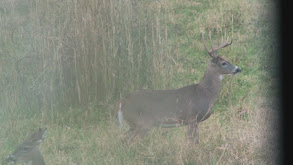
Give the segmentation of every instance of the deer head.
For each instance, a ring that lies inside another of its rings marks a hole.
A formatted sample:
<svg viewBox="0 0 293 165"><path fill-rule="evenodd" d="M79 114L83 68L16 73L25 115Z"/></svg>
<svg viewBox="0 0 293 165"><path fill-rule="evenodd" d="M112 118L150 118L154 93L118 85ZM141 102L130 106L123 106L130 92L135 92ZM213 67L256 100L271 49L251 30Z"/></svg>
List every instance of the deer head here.
<svg viewBox="0 0 293 165"><path fill-rule="evenodd" d="M210 31L208 37L211 47L210 51L207 47L204 37L202 37L203 42L204 46L210 57L212 57L211 64L210 66L221 75L228 74L236 74L241 72L241 69L238 67L232 64L219 56L218 51L219 50L232 44L232 40L230 41L229 42L229 37L227 37L226 41L215 47L211 40L211 33Z"/></svg>
<svg viewBox="0 0 293 165"><path fill-rule="evenodd" d="M44 165L44 161L42 156L39 150L39 146L43 141L45 139L47 128L41 129L43 128L38 128L32 135L23 141L15 150L12 154L7 157L7 161L10 162L21 162L30 163L33 165Z"/></svg>

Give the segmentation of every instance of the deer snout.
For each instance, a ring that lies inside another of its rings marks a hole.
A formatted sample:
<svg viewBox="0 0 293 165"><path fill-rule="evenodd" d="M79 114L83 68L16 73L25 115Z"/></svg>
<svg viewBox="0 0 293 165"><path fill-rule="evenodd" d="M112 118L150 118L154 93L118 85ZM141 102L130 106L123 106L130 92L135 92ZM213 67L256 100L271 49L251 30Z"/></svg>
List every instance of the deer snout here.
<svg viewBox="0 0 293 165"><path fill-rule="evenodd" d="M237 65L235 69L233 72L233 74L237 74L241 72L241 67L240 69Z"/></svg>

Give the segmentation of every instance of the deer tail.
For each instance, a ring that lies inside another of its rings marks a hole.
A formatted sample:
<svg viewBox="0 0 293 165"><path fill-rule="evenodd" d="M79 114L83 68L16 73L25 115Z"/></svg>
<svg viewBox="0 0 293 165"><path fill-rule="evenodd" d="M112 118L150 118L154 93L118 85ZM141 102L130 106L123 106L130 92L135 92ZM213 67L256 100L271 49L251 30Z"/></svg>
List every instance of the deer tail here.
<svg viewBox="0 0 293 165"><path fill-rule="evenodd" d="M120 128L122 126L123 118L122 105L121 101L118 108L118 116L117 114L118 121Z"/></svg>

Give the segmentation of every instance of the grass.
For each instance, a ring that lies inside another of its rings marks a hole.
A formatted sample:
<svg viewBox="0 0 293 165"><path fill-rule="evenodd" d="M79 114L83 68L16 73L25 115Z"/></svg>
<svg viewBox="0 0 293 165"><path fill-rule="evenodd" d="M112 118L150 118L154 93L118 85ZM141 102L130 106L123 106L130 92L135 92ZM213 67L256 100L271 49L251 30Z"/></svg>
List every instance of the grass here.
<svg viewBox="0 0 293 165"><path fill-rule="evenodd" d="M41 146L42 153L45 157L46 164L260 164L273 163L271 158L264 154L265 149L271 151L267 146L263 146L269 138L274 137L270 131L274 129L271 125L270 121L274 120L271 115L264 119L264 114L272 111L261 107L256 107L250 103L243 108L254 108L251 110L246 110L248 119L244 119L242 112L238 112L230 108L224 112L215 114L200 126L200 141L199 145L195 147L188 144L185 140L185 127L168 130L167 134L163 134L161 129L155 129L150 132L148 136L138 142L129 145L122 142L121 138L123 131L118 128L116 122L112 119L109 120L109 114L104 114L106 117L99 120L103 114L97 114L97 111L106 111L102 109L95 109L85 108L82 110L75 109L75 112L69 109L66 116L61 112L55 112L56 116L52 118L48 117L50 112L46 112L39 116L29 117L21 119L13 120L13 117L7 117L6 122L1 124L7 126L2 128L1 132L3 133L1 137L3 143L1 145L3 158L11 152L17 144L38 126L47 127L48 131L47 138Z"/></svg>
<svg viewBox="0 0 293 165"><path fill-rule="evenodd" d="M1 163L6 164L5 159L21 141L38 127L48 127L47 137L40 148L47 164L223 164L276 164L279 149L275 142L279 140L276 133L278 117L276 95L278 91L276 84L278 77L274 71L278 57L275 25L271 14L275 4L267 0L234 1L230 0L194 2L190 0L132 1L97 1L93 0L79 1L14 1L0 1L0 104L0 153ZM242 68L243 72L235 77L224 77L222 90L213 108L214 114L200 125L200 144L194 148L185 139L186 127L166 129L154 128L146 137L136 142L128 144L121 141L124 130L117 127L114 114L114 106L120 98L135 90L142 89L172 89L199 82L208 64L209 59L201 42L201 36L211 30L215 36L229 36L234 40L231 46L220 51L223 57Z"/></svg>

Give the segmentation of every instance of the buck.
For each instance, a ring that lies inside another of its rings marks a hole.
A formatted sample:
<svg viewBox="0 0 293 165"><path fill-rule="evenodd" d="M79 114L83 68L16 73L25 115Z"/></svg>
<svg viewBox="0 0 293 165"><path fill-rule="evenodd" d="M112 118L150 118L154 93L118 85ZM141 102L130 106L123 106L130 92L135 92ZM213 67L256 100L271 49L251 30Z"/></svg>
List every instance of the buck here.
<svg viewBox="0 0 293 165"><path fill-rule="evenodd" d="M39 149L39 145L42 143L45 138L47 130L46 128L42 129L43 128L39 128L29 137L24 140L23 143L20 144L12 154L7 157L7 161L10 162L16 163L17 162L23 162L27 165L45 165L45 163L42 155Z"/></svg>
<svg viewBox="0 0 293 165"><path fill-rule="evenodd" d="M152 128L156 126L168 128L171 127L188 126L187 135L187 139L188 139L195 144L200 143L198 138L199 134L198 129L199 123L209 118L211 114L211 109L220 91L222 84L223 75L234 75L242 71L239 67L232 64L218 55L218 50L219 50L232 44L228 37L225 42L223 42L217 46L214 46L211 40L211 33L209 33L209 40L211 47L210 51L207 47L204 37L202 37L203 43L206 50L210 57L212 58L206 70L202 79L199 83L172 90L139 91L132 94L119 102L117 110L118 122L121 127L124 119L129 123L130 128L128 132L135 136L143 136Z"/></svg>

